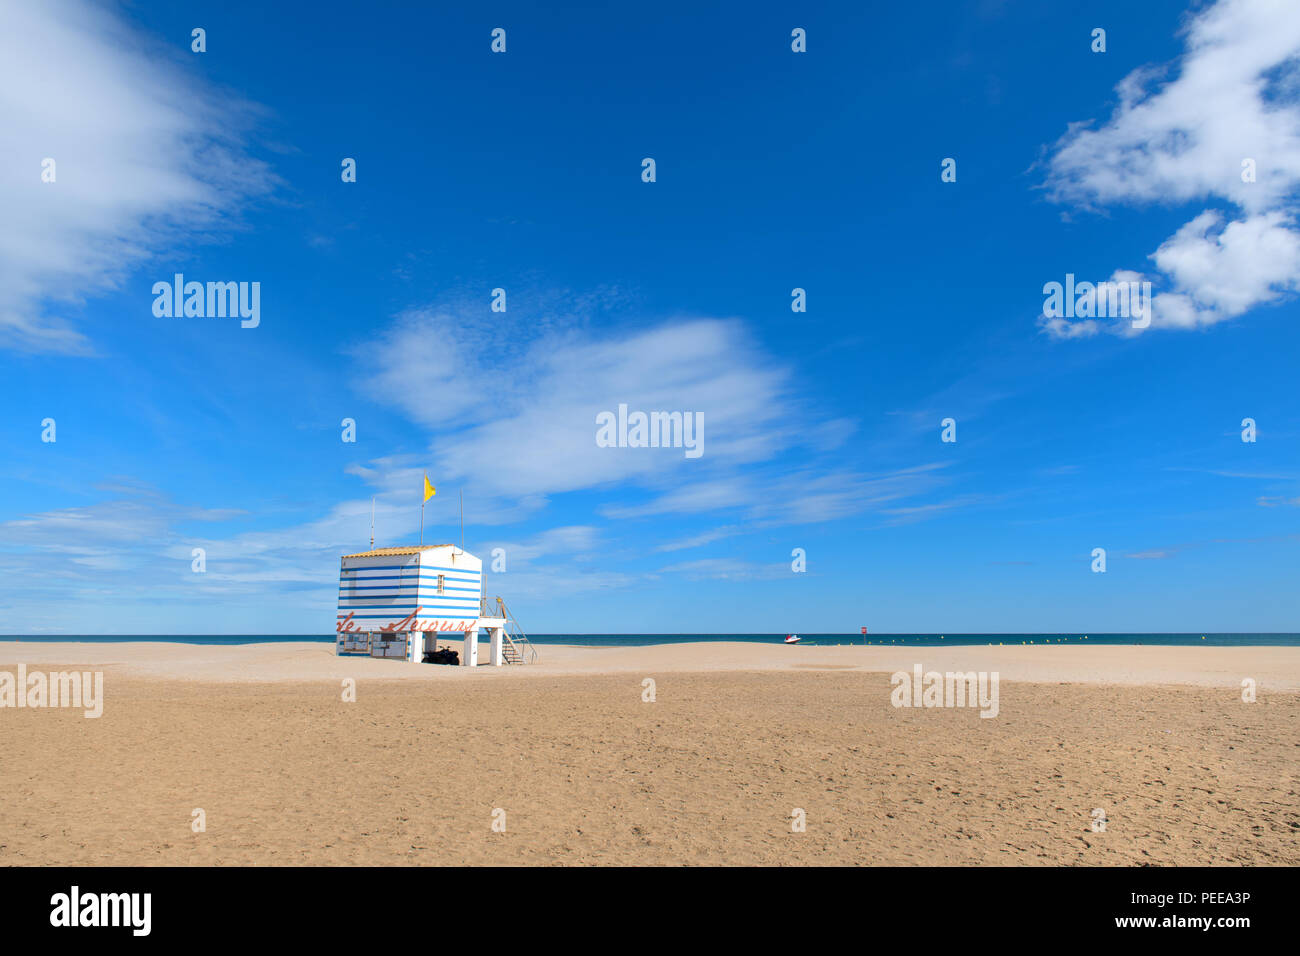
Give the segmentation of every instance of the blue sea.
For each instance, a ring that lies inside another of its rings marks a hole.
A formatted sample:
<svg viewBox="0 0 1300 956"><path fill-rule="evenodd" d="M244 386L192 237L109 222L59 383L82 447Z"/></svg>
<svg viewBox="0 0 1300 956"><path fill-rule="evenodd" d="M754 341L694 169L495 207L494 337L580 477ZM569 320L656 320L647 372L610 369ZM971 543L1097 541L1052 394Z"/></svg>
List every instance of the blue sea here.
<svg viewBox="0 0 1300 956"><path fill-rule="evenodd" d="M1293 633L1206 633L980 634L839 634L800 634L802 645L828 645L923 646L1045 644L1211 646L1300 646L1300 634ZM785 634L701 634L528 634L528 640L539 645L577 645L603 647L636 646L702 642L783 643ZM334 634L277 635L65 635L0 635L0 641L113 643L145 641L210 645L231 645L311 641L333 643Z"/></svg>

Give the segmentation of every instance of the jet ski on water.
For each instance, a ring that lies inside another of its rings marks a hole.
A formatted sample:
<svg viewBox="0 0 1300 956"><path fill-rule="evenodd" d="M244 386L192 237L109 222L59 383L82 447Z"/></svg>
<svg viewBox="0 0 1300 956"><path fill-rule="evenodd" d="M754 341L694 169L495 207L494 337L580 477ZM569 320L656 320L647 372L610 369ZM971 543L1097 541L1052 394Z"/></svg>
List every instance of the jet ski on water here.
<svg viewBox="0 0 1300 956"><path fill-rule="evenodd" d="M801 639L798 635L794 634L787 634L784 640L784 644L795 644L799 643Z"/></svg>

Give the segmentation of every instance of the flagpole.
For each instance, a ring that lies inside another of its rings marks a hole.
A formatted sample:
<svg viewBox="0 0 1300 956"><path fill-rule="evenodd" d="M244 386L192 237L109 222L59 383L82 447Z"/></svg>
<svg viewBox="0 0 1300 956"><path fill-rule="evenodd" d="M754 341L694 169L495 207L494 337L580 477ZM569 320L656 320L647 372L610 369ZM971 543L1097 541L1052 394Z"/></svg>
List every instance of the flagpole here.
<svg viewBox="0 0 1300 956"><path fill-rule="evenodd" d="M459 490L460 498L460 519L462 543L462 554L464 551L464 535L463 512L463 489Z"/></svg>
<svg viewBox="0 0 1300 956"><path fill-rule="evenodd" d="M421 506L420 533L420 547L423 548L423 525L425 505L428 499L434 495L436 491L428 480L427 471L424 476L423 495Z"/></svg>

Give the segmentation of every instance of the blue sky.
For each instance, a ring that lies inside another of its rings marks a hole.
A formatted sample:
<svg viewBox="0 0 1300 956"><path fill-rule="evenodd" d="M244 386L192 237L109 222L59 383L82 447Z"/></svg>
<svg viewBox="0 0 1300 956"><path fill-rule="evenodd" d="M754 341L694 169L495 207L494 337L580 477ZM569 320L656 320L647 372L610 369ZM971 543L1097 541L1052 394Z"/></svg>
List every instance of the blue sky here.
<svg viewBox="0 0 1300 956"><path fill-rule="evenodd" d="M313 4L294 13L245 2L96 4L61 0L0 11L0 330L5 415L0 418L0 604L6 633L322 633L332 630L339 555L366 547L373 495L379 545L416 540L422 472L440 489L426 511L425 541L457 539L457 492L464 489L467 549L507 560L489 582L530 631L1271 631L1296 631L1300 519L1297 287L1300 282L1300 7L1273 0L1046 5L1018 0L889 9L851 5L574 5L558 15L515 3L413 12L409 3ZM1043 285L1066 277L1151 281L1152 325L1044 318ZM619 406L701 414L705 450L596 447L594 415ZM261 320L154 317L152 286L180 271L191 281L260 282ZM791 312L792 289L806 289L807 312ZM206 53L191 52L192 28L206 30ZM807 31L807 53L791 51L793 28ZM343 158L357 160L357 182L341 181ZM956 159L956 182L940 181L943 158ZM506 30L506 53L489 50L495 27ZM956 420L957 441L941 442L942 419ZM656 182L642 182L642 158L656 159ZM506 290L506 313L491 311L492 289ZM1258 440L1242 442L1242 419L1255 419ZM43 158L57 161L55 182L41 182ZM1242 182L1241 159L1255 160L1257 180ZM1093 549L1106 549L1106 573L1093 572Z"/></svg>

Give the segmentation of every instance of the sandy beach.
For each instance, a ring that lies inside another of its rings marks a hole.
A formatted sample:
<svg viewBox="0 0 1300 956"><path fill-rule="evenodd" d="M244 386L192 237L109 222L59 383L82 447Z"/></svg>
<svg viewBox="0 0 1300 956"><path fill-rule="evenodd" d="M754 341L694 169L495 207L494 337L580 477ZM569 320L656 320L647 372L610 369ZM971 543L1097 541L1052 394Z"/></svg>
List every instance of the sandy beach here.
<svg viewBox="0 0 1300 956"><path fill-rule="evenodd" d="M0 642L0 671L103 671L104 715L94 720L71 708L0 708L6 798L0 806L0 864L691 864L1296 865L1300 858L1300 648L1045 646L889 648L710 643L615 649L543 646L537 666L469 669L334 657L331 645L307 643L214 646L150 643L97 644ZM928 671L986 671L1000 674L998 716L985 720L974 707L894 707L889 673L917 665ZM1258 684L1254 703L1241 699L1246 677ZM343 700L347 679L355 680L355 703ZM203 810L204 832L192 830L195 809Z"/></svg>

